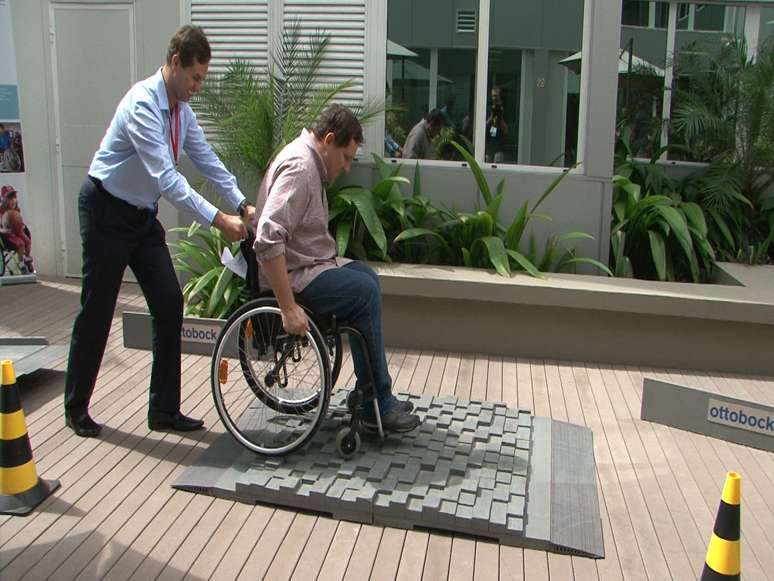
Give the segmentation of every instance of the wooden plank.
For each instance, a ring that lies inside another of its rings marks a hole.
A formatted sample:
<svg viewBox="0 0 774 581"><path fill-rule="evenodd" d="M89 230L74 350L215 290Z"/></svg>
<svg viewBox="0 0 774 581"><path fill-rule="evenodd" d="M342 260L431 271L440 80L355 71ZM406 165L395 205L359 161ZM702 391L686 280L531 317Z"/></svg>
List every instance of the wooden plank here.
<svg viewBox="0 0 774 581"><path fill-rule="evenodd" d="M525 579L531 581L550 580L549 574L547 553L544 551L538 551L531 549L524 549L524 573Z"/></svg>
<svg viewBox="0 0 774 581"><path fill-rule="evenodd" d="M439 391L438 393L442 395L446 394L451 395L455 395L459 369L461 362L461 356L458 354L449 354L448 353Z"/></svg>
<svg viewBox="0 0 774 581"><path fill-rule="evenodd" d="M212 576L212 581L232 581L238 577L251 553L262 536L268 523L274 515L275 509L260 505L251 507L250 514L218 566Z"/></svg>
<svg viewBox="0 0 774 581"><path fill-rule="evenodd" d="M449 579L453 581L461 581L473 579L475 563L475 553L476 541L470 538L458 536L455 535L452 540L451 553L449 567Z"/></svg>
<svg viewBox="0 0 774 581"><path fill-rule="evenodd" d="M362 525L353 549L343 578L348 580L357 581L361 581L369 578L372 572L374 560L377 553L384 529L383 527L368 525Z"/></svg>
<svg viewBox="0 0 774 581"><path fill-rule="evenodd" d="M639 551L649 578L666 579L670 576L663 554L640 488L637 483L632 461L610 400L610 394L607 390L601 373L598 367L587 364L586 366L596 398L599 415L606 435L611 457L620 485Z"/></svg>
<svg viewBox="0 0 774 581"><path fill-rule="evenodd" d="M277 552L297 515L294 511L282 509L276 509L260 537L255 544L237 579L248 580L262 579L266 574Z"/></svg>
<svg viewBox="0 0 774 581"><path fill-rule="evenodd" d="M234 502L221 499L214 499L202 516L192 529L178 549L167 562L156 579L160 581L173 581L183 579L191 567L192 561L198 558L205 550L212 535L219 527L233 506Z"/></svg>
<svg viewBox="0 0 774 581"><path fill-rule="evenodd" d="M372 571L369 578L374 581L390 581L396 578L406 536L406 530L391 528L385 528L381 538L378 550L376 554Z"/></svg>
<svg viewBox="0 0 774 581"><path fill-rule="evenodd" d="M471 380L470 399L472 400L485 401L487 398L487 391L488 371L489 361L486 355L477 354L474 361L472 381Z"/></svg>
<svg viewBox="0 0 774 581"><path fill-rule="evenodd" d="M425 561L422 576L423 580L431 581L439 579L446 579L449 574L451 552L453 537L450 535L432 532L429 536Z"/></svg>
<svg viewBox="0 0 774 581"><path fill-rule="evenodd" d="M661 480L654 474L651 463L637 428L640 422L637 417L632 415L632 411L622 396L616 375L610 367L601 365L600 370L607 391L613 412L618 420L619 433L625 442L632 468L639 484L639 494L635 493L645 504L661 551L673 578L684 579L691 579L695 577L694 568L681 540L681 536L675 526L672 514L672 507L662 493ZM642 518L646 518L643 507L639 504L639 509L643 511ZM653 553L642 553L654 558Z"/></svg>
<svg viewBox="0 0 774 581"><path fill-rule="evenodd" d="M488 541L477 541L475 546L474 579L477 581L497 581L499 577L499 544Z"/></svg>
<svg viewBox="0 0 774 581"><path fill-rule="evenodd" d="M524 572L524 550L523 548L500 545L499 572L499 578L503 581L525 581Z"/></svg>
<svg viewBox="0 0 774 581"><path fill-rule="evenodd" d="M486 400L492 402L500 402L504 401L503 394L503 362L502 358L493 358L495 357L489 359L487 374L487 383Z"/></svg>
<svg viewBox="0 0 774 581"><path fill-rule="evenodd" d="M314 528L317 517L313 515L298 513L295 518L288 532L278 550L266 574L266 578L276 580L285 580L290 578L307 543Z"/></svg>
<svg viewBox="0 0 774 581"><path fill-rule="evenodd" d="M460 362L454 394L458 399L470 399L471 388L472 384L475 361L475 356L467 354L463 354L460 359Z"/></svg>
<svg viewBox="0 0 774 581"><path fill-rule="evenodd" d="M320 581L331 581L343 579L345 573L355 545L362 527L361 525L344 521L338 523L334 537L323 562L318 579Z"/></svg>
<svg viewBox="0 0 774 581"><path fill-rule="evenodd" d="M423 392L424 394L433 395L437 395L440 393L444 380L445 370L448 358L444 353L434 353L428 374Z"/></svg>
<svg viewBox="0 0 774 581"><path fill-rule="evenodd" d="M518 408L534 412L534 403L531 373L531 369L529 360L521 358L516 358L517 394Z"/></svg>
<svg viewBox="0 0 774 581"><path fill-rule="evenodd" d="M550 417L551 412L548 391L548 387L546 382L544 365L542 360L529 360L532 388L532 412L536 416Z"/></svg>
<svg viewBox="0 0 774 581"><path fill-rule="evenodd" d="M293 571L291 579L299 581L304 581L310 579L316 579L321 570L326 555L331 545L338 526L338 521L325 517L317 518L313 529Z"/></svg>
<svg viewBox="0 0 774 581"><path fill-rule="evenodd" d="M519 381L516 358L503 358L502 369L502 401L509 407L516 409L521 407L519 400Z"/></svg>
<svg viewBox="0 0 774 581"><path fill-rule="evenodd" d="M573 374L587 425L594 431L594 451L598 474L610 525L612 539L606 538L606 553L608 549L608 542L613 539L623 575L626 580L646 580L647 578L642 558L639 551L631 521L608 445L608 440L597 409L595 395L591 380L585 367L573 366Z"/></svg>
<svg viewBox="0 0 774 581"><path fill-rule="evenodd" d="M424 564L428 547L430 534L423 531L410 530L406 532L406 536L398 567L396 579L400 581L417 581L421 580L423 572Z"/></svg>
<svg viewBox="0 0 774 581"><path fill-rule="evenodd" d="M40 538L62 539L53 543L54 550L50 551L34 565L33 576L49 576L71 552L77 548L72 539L84 540L79 531L90 531L95 528L114 511L116 503L121 503L145 475L158 464L158 455L156 451L164 440L164 434L155 433L136 440L136 445L127 452L126 448L102 442L97 446L111 448L117 459L102 477L97 470L96 482L89 482L95 477L91 471L83 473L81 462L76 468L80 471L79 484L85 480L88 494L80 498L79 507L87 511L84 517L71 510L58 517L53 525L48 527ZM34 550L30 552L23 551L17 560L15 567L22 567L31 560L37 561L37 556ZM144 424L144 414L136 412L129 421L131 432ZM162 459L166 453L161 451ZM148 429L141 428L146 434Z"/></svg>

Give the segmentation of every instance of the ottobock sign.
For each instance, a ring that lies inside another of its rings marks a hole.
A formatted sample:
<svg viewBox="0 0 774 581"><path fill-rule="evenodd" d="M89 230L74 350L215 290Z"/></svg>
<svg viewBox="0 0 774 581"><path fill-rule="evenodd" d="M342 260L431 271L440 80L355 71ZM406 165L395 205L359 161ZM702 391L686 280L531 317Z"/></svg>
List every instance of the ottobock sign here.
<svg viewBox="0 0 774 581"><path fill-rule="evenodd" d="M194 324L184 322L181 332L181 338L183 341L214 344L220 331L220 328L208 325Z"/></svg>
<svg viewBox="0 0 774 581"><path fill-rule="evenodd" d="M641 413L641 419L699 433L729 441L774 452L774 407L766 405L759 401L748 401L720 394L715 390L709 391L661 381L645 377L643 384L643 393Z"/></svg>
<svg viewBox="0 0 774 581"><path fill-rule="evenodd" d="M708 421L754 432L769 436L774 437L774 414L762 409L730 403L725 401L709 398L707 417Z"/></svg>

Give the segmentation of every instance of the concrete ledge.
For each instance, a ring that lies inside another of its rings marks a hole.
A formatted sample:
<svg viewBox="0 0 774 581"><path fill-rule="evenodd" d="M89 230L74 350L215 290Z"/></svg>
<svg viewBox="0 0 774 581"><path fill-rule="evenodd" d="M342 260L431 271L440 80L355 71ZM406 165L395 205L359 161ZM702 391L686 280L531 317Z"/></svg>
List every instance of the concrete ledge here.
<svg viewBox="0 0 774 581"><path fill-rule="evenodd" d="M660 367L774 375L774 267L723 264L722 280L730 284L701 285L606 278L597 276L552 274L540 280L521 274L506 278L479 269L373 263L383 285L385 337L387 346L432 351L469 352L505 356L583 361ZM186 317L183 323L183 352L210 355L222 321ZM147 313L123 313L125 346L147 349L151 348L150 320Z"/></svg>
<svg viewBox="0 0 774 581"><path fill-rule="evenodd" d="M509 279L477 269L389 264L373 264L380 276L384 294L386 343L393 347L460 352L490 353L497 355L766 374L774 374L774 359L771 355L774 338L774 267L751 267L723 264L728 281L739 281L736 285L701 285L606 278L594 276L552 274L541 280L518 274Z"/></svg>

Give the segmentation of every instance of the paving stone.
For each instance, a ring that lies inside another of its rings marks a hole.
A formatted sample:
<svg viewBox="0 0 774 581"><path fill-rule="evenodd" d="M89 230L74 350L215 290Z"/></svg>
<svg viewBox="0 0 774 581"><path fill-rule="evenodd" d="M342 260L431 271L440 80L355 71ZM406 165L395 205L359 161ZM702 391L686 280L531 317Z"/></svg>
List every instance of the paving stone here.
<svg viewBox="0 0 774 581"><path fill-rule="evenodd" d="M485 535L507 544L517 544L524 539L524 526L528 521L528 478L533 422L530 412L509 408L502 402L461 401L451 396L400 396L413 402L424 421L420 429L401 435L392 434L383 440L373 434L362 434L362 449L350 460L340 459L335 448L335 437L342 421L349 421L345 406L346 390L332 394L329 416L324 419L320 429L303 449L283 457L247 457L242 461L250 467L240 475L232 496L328 513L338 518L387 526L437 528L469 534Z"/></svg>

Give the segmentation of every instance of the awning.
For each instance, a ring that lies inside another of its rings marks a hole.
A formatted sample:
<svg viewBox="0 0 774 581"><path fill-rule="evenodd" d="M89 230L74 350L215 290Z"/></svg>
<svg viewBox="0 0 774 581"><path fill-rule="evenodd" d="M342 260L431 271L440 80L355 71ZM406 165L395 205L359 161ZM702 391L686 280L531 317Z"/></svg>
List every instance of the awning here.
<svg viewBox="0 0 774 581"><path fill-rule="evenodd" d="M418 54L388 39L387 42L387 57L410 58L417 57Z"/></svg>
<svg viewBox="0 0 774 581"><path fill-rule="evenodd" d="M631 71L632 75L643 75L664 77L664 69L658 67L636 55L632 55L631 64ZM564 65L577 74L580 74L582 53L578 52L564 59L558 62ZM622 50L619 52L618 75L625 75L629 73L629 50Z"/></svg>

